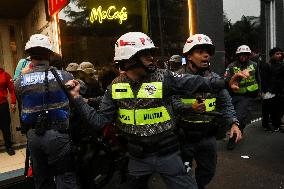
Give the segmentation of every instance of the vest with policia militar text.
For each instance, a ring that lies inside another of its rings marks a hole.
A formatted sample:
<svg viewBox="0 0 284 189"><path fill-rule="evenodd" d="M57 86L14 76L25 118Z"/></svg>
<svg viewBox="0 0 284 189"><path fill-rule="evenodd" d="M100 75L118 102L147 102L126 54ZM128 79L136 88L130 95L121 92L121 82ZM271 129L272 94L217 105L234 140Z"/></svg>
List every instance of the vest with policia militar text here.
<svg viewBox="0 0 284 189"><path fill-rule="evenodd" d="M48 71L47 77L48 79L48 94L46 94L45 77L45 70L40 71L33 71L29 73L20 76L20 83L22 102L22 106L21 119L24 123L28 125L33 126L37 120L38 116L42 113L43 109L43 103L47 104L48 110L48 120L52 125L52 123L57 124L57 123L68 124L69 120L69 101L65 93L57 82L54 76L51 71ZM59 76L63 79L61 71L57 70Z"/></svg>
<svg viewBox="0 0 284 189"><path fill-rule="evenodd" d="M163 86L162 82L163 78L163 70L158 70L154 73L149 78L136 86L130 86L131 81L127 77L125 74L122 74L112 82L112 99L115 100L118 106L118 116L116 124L123 133L132 134L138 136L150 136L158 134L168 130L172 129L173 125L171 121L171 117L169 113L163 100Z"/></svg>
<svg viewBox="0 0 284 189"><path fill-rule="evenodd" d="M196 93L189 96L188 96L181 98L181 102L185 104L189 104L190 105L194 104L197 100L196 98L200 98L205 100L204 101L206 108L206 112L208 112L215 111L216 107L216 102L217 94L211 93ZM180 117L181 120L190 124L200 124L211 123L212 121L215 117L213 116L203 115L192 113L188 113L188 114L181 116ZM213 76L211 72L207 71L206 71L204 75L204 77L211 77Z"/></svg>
<svg viewBox="0 0 284 189"><path fill-rule="evenodd" d="M236 93L243 94L247 92L252 92L257 91L259 87L257 82L256 79L256 72L255 67L254 65L249 63L249 64L246 69L247 69L250 75L249 78L245 79L241 79L241 81L239 83L239 88L236 92ZM233 69L234 74L242 71L243 70L235 65L234 64Z"/></svg>

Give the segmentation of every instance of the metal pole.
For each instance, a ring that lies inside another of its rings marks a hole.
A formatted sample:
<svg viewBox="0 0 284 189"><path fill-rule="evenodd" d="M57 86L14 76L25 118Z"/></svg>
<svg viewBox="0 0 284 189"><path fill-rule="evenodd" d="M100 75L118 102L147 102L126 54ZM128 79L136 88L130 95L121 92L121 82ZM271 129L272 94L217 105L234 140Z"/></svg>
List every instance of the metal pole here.
<svg viewBox="0 0 284 189"><path fill-rule="evenodd" d="M160 43L161 55L163 61L164 59L164 50L163 35L162 22L161 17L161 13L160 0L157 0L158 18L159 29L160 39Z"/></svg>

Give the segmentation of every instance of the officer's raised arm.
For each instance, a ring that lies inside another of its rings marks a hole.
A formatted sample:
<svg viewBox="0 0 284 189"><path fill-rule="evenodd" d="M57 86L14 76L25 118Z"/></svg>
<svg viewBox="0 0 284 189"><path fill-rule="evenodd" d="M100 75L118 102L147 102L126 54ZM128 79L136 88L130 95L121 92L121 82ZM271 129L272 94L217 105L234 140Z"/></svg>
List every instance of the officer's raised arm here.
<svg viewBox="0 0 284 189"><path fill-rule="evenodd" d="M186 95L191 94L197 92L217 92L220 90L225 88L225 80L221 78L205 78L201 76L197 75L185 74L180 74L180 75L176 73L168 71L165 76L165 81L164 85L167 90L165 95L170 95L168 96L175 95ZM238 79L239 77L243 77L245 78L246 76L240 73L240 74L232 76L231 82L229 85L234 88L238 88Z"/></svg>

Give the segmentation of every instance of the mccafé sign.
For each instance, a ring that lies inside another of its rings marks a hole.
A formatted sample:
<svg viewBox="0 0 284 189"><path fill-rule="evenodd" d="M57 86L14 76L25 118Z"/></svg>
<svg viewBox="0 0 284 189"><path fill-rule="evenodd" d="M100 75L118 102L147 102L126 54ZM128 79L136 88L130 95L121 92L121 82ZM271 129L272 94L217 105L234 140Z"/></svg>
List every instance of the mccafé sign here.
<svg viewBox="0 0 284 189"><path fill-rule="evenodd" d="M123 21L127 20L127 9L124 7L120 9L118 9L114 6L110 6L104 10L102 6L97 7L99 8L93 8L90 14L89 20L92 24L96 21L102 24L104 20L117 20L121 25L123 22Z"/></svg>
<svg viewBox="0 0 284 189"><path fill-rule="evenodd" d="M56 14L62 9L69 3L69 0L48 0L49 14L50 16L54 16L52 15Z"/></svg>

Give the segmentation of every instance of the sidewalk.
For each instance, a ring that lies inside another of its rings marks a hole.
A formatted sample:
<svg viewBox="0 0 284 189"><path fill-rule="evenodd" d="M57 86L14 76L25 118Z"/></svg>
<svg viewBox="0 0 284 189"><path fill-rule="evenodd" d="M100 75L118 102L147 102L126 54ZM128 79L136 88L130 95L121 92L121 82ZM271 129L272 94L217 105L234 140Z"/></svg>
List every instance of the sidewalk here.
<svg viewBox="0 0 284 189"><path fill-rule="evenodd" d="M14 177L17 177L24 174L25 159L26 149L24 148L21 149L19 149L15 150L16 154L14 156L10 156L5 152L1 152L0 155L0 182L5 180L10 179Z"/></svg>

